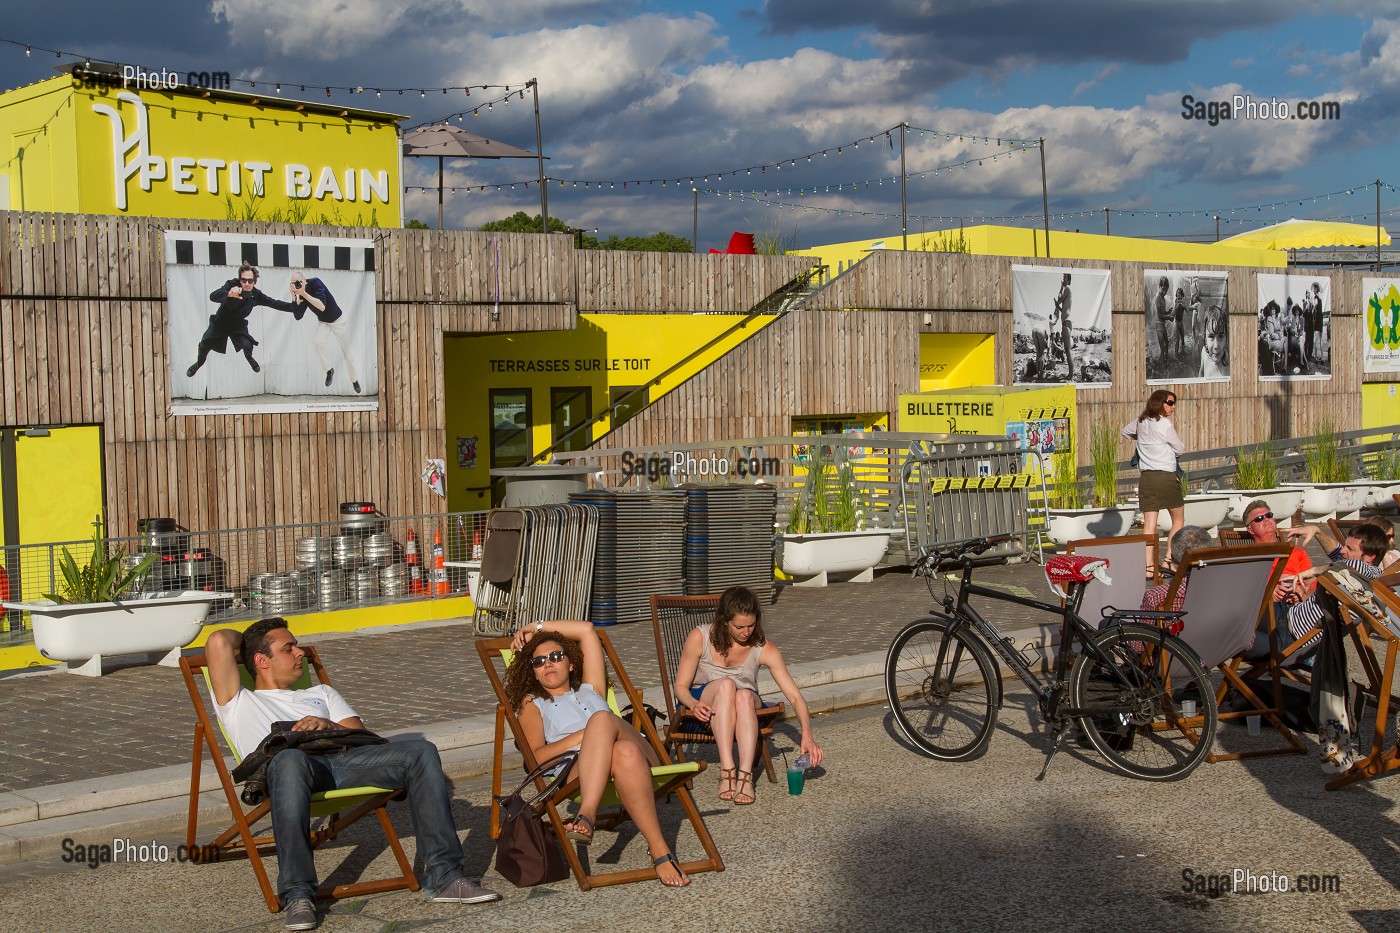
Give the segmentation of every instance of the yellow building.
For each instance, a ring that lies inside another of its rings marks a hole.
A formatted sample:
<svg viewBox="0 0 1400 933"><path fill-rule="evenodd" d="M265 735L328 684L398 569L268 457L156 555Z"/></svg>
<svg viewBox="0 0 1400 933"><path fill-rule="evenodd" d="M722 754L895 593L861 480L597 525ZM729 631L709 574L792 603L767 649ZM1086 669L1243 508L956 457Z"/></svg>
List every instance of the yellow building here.
<svg viewBox="0 0 1400 933"><path fill-rule="evenodd" d="M1286 267L1287 255L1281 251L1130 237L1051 231L1049 253L1046 248L1046 234L1043 229L989 225L977 225L964 228L908 235L908 251L943 252L965 252L970 254L1033 258L1080 259L1212 265L1222 267ZM902 235L893 236L831 244L792 251L792 255L817 256L837 275L874 250L902 248Z"/></svg>
<svg viewBox="0 0 1400 933"><path fill-rule="evenodd" d="M289 99L270 87L266 96L183 84L190 76L158 76L125 68L131 74L74 71L0 95L0 206L13 210L396 227L402 224L401 161L397 115Z"/></svg>

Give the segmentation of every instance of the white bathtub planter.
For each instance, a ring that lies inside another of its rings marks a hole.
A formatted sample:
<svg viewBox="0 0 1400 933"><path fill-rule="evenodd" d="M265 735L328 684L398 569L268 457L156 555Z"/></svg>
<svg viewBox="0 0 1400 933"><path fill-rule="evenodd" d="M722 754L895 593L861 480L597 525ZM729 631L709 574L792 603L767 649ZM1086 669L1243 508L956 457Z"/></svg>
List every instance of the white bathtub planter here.
<svg viewBox="0 0 1400 933"><path fill-rule="evenodd" d="M1375 511L1388 512L1393 512L1397 511L1396 495L1400 495L1400 483L1392 480L1377 481L1375 486L1366 497L1362 505Z"/></svg>
<svg viewBox="0 0 1400 933"><path fill-rule="evenodd" d="M49 660L67 662L69 672L89 676L101 676L103 655L145 654L163 666L177 666L181 648L196 640L214 602L233 598L234 594L225 592L187 591L157 597L109 602L61 604L46 600L29 603L3 603L6 609L31 613L36 648Z"/></svg>
<svg viewBox="0 0 1400 933"><path fill-rule="evenodd" d="M1305 518L1317 521L1335 517L1345 517L1359 511L1368 492L1374 484L1365 480L1333 483L1286 483L1285 487L1301 490L1301 506Z"/></svg>
<svg viewBox="0 0 1400 933"><path fill-rule="evenodd" d="M1207 530L1216 528L1223 522L1233 500L1230 494L1222 493L1193 493L1185 497L1184 524L1196 526ZM1158 510L1158 533L1164 535L1169 533L1171 524L1168 510Z"/></svg>
<svg viewBox="0 0 1400 933"><path fill-rule="evenodd" d="M868 529L851 531L795 534L780 534L781 548L781 568L783 573L798 580L794 585L821 587L826 586L830 575L838 573L845 582L869 582L873 580L873 568L883 559L892 533L887 529Z"/></svg>
<svg viewBox="0 0 1400 933"><path fill-rule="evenodd" d="M1104 508L1091 508L1069 509L1051 508L1047 510L1047 533L1053 542L1063 545L1072 541L1090 538L1121 536L1127 534L1137 509L1135 505L1120 505Z"/></svg>
<svg viewBox="0 0 1400 933"><path fill-rule="evenodd" d="M1221 494L1231 496L1227 516L1237 525L1242 525L1244 521L1244 510L1251 501L1262 500L1268 503L1270 511L1274 512L1277 521L1281 524L1292 518L1302 502L1304 493L1302 489L1292 486L1284 488L1276 488L1233 490L1222 490Z"/></svg>

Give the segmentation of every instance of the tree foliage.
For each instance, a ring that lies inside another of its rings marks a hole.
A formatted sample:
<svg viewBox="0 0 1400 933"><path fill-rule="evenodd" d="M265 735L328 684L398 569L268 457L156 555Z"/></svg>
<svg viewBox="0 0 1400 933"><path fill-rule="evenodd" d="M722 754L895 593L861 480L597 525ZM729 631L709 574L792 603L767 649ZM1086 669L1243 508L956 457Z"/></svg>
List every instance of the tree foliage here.
<svg viewBox="0 0 1400 933"><path fill-rule="evenodd" d="M582 249L593 249L635 251L690 252L693 246L689 240L669 233L659 232L649 236L632 236L620 237L614 234L602 241L589 233L575 234ZM541 214L530 215L523 211L518 211L511 216L482 224L479 229L484 232L535 233L541 232ZM575 229L559 218L551 216L549 220L549 231L555 233L575 233Z"/></svg>

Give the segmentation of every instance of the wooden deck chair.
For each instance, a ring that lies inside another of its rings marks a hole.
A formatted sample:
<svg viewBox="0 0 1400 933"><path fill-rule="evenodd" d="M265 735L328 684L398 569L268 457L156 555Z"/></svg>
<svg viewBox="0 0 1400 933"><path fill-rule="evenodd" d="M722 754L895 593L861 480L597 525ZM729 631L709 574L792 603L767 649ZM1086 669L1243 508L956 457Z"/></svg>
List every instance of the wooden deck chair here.
<svg viewBox="0 0 1400 933"><path fill-rule="evenodd" d="M1236 753L1208 755L1210 763L1285 753L1306 753L1305 746L1281 719L1283 702L1274 637L1273 594L1292 546L1283 543L1203 548L1186 553L1183 568L1168 593L1167 604L1171 605L1180 587L1187 587L1182 609L1185 613L1180 637L1196 651L1207 668L1218 668L1223 676L1216 697L1220 720L1258 715L1266 719L1284 737L1285 746ZM1270 649L1269 670L1274 674L1268 703L1239 673L1244 651L1251 645L1260 621L1267 619ZM1249 705L1243 709L1225 710L1225 700L1232 691Z"/></svg>
<svg viewBox="0 0 1400 933"><path fill-rule="evenodd" d="M674 696L673 677L678 667L686 636L697 626L714 620L720 595L670 596L653 594L650 598L653 628L668 720L664 741L680 762L685 760L683 746L689 743L702 744L716 742L710 726L683 714ZM777 783L770 747L774 724L783 716L785 704L764 705L758 712L759 730L757 752L770 783Z"/></svg>
<svg viewBox="0 0 1400 933"><path fill-rule="evenodd" d="M233 817L233 824L204 846L216 846L220 859L247 857L271 912L279 912L282 908L261 856L275 853L271 829L259 837L252 827L268 815L271 803L267 800L245 810L219 745L219 735L237 762L242 758L217 719L211 717L213 694L205 655L201 653L180 659L180 668L197 717L194 740L186 843L191 851L209 851L196 848L201 768L205 750L212 760ZM327 823L311 832L312 850L331 840L361 818L374 812L396 861L401 874L389 879L323 886L317 895L322 898L340 898L405 889L417 892L420 886L388 815L385 804L402 794L402 789L354 787L314 793L311 798L311 817L329 817ZM310 687L312 669L318 683L331 683L313 645L302 645L305 654L303 675L294 688ZM239 664L242 685L247 689L253 689L253 676Z"/></svg>
<svg viewBox="0 0 1400 933"><path fill-rule="evenodd" d="M1253 537L1240 528L1228 529L1220 528L1216 533L1221 546L1242 546L1256 543Z"/></svg>
<svg viewBox="0 0 1400 933"><path fill-rule="evenodd" d="M1339 519L1332 517L1327 520L1327 525L1330 532L1340 546L1351 529L1366 523L1361 519Z"/></svg>
<svg viewBox="0 0 1400 933"><path fill-rule="evenodd" d="M1400 705L1400 698L1392 694L1397 656L1400 651L1400 597L1392 587L1400 581L1400 575L1392 574L1372 581L1372 592L1383 613L1380 617L1360 604L1326 575L1319 578L1318 587L1335 598L1338 605L1339 620L1352 641L1367 681L1358 685L1369 702L1377 704L1369 753L1356 762L1345 772L1325 784L1325 789L1334 790L1358 781L1370 779L1400 768L1400 739L1387 749L1385 739L1390 710ZM1377 657L1375 639L1384 645L1384 660ZM1386 579L1395 581L1387 586Z"/></svg>
<svg viewBox="0 0 1400 933"><path fill-rule="evenodd" d="M631 682L606 633L598 632L607 661L614 677L609 679L608 703L620 715L616 693L619 686L632 711L629 720L654 749L661 764L652 767L653 790L658 801L673 794L679 801L706 854L706 859L680 862L685 874L707 871L722 871L725 866L688 788L689 782L706 767L704 762L672 762L645 710L642 695ZM499 798L502 792L505 733L507 725L528 771L540 764L525 742L516 711L509 707L505 694L504 671L513 656L508 637L474 642L497 699L492 777L491 836L496 839L501 831ZM583 865L575 845L566 837L560 805L577 797L579 781L573 777L542 802L553 830L580 889L655 879L654 868L628 869L609 872L590 871ZM610 784L601 806L613 806L619 803ZM543 790L546 782L537 780L538 789Z"/></svg>
<svg viewBox="0 0 1400 933"><path fill-rule="evenodd" d="M1110 607L1122 610L1135 610L1140 608L1146 590L1160 581L1156 573L1159 562L1159 538L1155 535L1129 535L1129 536L1083 539L1066 543L1066 553L1072 555L1102 557L1109 561L1112 586L1106 586L1096 579L1087 585L1080 609L1080 616L1091 624L1097 624L1106 608ZM1144 559L1150 561L1154 574L1153 582L1146 579Z"/></svg>

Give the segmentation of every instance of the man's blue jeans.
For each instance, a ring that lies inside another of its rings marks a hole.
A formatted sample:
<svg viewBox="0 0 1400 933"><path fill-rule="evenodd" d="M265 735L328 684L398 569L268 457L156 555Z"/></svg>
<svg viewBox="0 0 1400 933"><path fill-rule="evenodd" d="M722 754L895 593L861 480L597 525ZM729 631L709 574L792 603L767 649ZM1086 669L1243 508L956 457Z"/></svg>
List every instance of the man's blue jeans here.
<svg viewBox="0 0 1400 933"><path fill-rule="evenodd" d="M419 739L357 748L333 755L309 756L296 749L283 750L272 758L267 771L272 821L278 860L278 891L285 905L294 897L316 898L317 880L309 836L311 793L347 787L370 786L406 789L417 843L418 863L424 867L420 881L427 890L436 892L463 873L463 856L450 809L450 797L437 748L428 741Z"/></svg>

